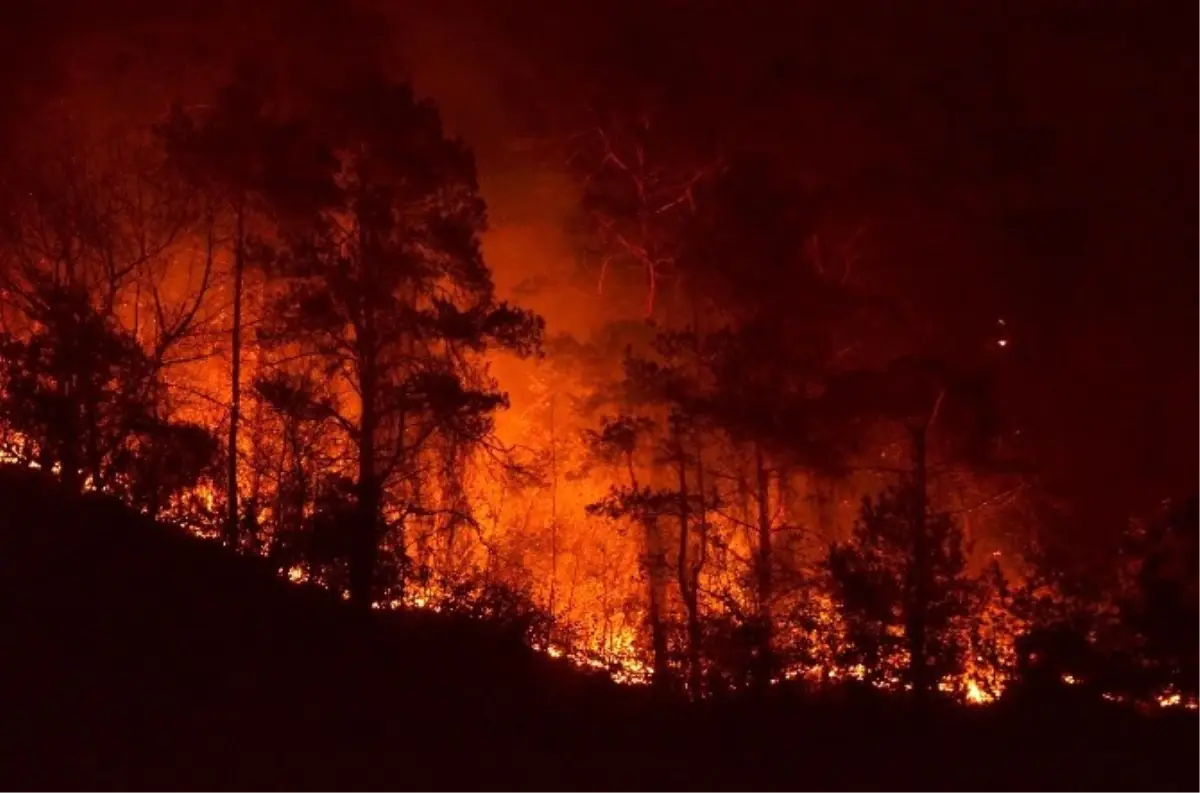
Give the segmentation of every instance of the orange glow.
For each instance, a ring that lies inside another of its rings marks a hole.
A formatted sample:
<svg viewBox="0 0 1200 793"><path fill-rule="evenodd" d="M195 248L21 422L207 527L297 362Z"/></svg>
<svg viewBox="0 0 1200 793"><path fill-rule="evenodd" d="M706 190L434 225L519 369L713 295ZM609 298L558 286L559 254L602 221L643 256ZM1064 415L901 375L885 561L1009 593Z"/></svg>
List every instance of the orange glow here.
<svg viewBox="0 0 1200 793"><path fill-rule="evenodd" d="M619 355L592 364L608 372L583 372L552 359L528 360L493 354L485 365L511 398L511 408L496 415L490 447L475 451L452 484L433 474L419 484L430 514L401 515L398 506L384 506L384 519L404 524L403 551L420 575L410 574L403 590L374 607L443 610L460 585L482 581L523 593L550 618L548 635L529 635L531 644L552 657L606 673L619 682L640 685L652 680L649 606L643 559L651 553L646 536L628 521L590 515L585 507L604 499L618 473L592 459L581 437L597 420L574 409L575 398L588 395L598 379L620 374ZM774 683L867 680L883 690L902 691L903 650L881 660L879 670L845 662L848 630L827 588L822 565L831 542L846 539L861 498L884 485L878 474L854 473L834 482L798 473L795 482L770 481L767 491L777 543L771 550L800 579L773 593L771 634L782 658ZM163 370L172 417L223 432L229 420L230 255L226 249L211 251L215 277L208 281L202 264L210 253L195 234L184 237L120 294L118 318L149 349L156 343L162 320L208 287L196 315L203 332L188 340L184 354ZM567 329L582 338L601 323L603 308L596 295L562 286L571 273L569 244L554 224L516 224L490 231L482 242L495 270L499 294L545 313L551 333ZM235 485L243 505L254 499L260 525L280 517L281 470L294 463L280 423L254 393L253 380L298 350L264 351L248 341L242 351L242 430L238 438L239 473ZM707 564L698 573L697 609L703 617L755 611L754 593L745 580L758 550L751 505L731 503L705 515L710 533ZM989 653L971 653L961 676L937 682L941 691L971 705L991 703L1002 694L1015 668L1014 638L1024 628L991 603L977 619ZM226 496L221 478L211 473L190 490L174 495L161 514L201 537L217 538ZM674 658L680 657L687 608L675 580L669 580L660 608L672 634ZM355 475L346 440L323 438L315 443L325 456L320 473ZM258 315L273 295L264 277L249 274L244 301L248 318ZM723 465L740 477L738 446L723 438L703 453L705 465ZM356 399L346 378L326 375L322 383L345 400L345 418L355 419ZM293 563L282 574L289 582L331 584L328 574ZM0 449L0 462L32 462L20 438L9 433ZM1196 707L1173 691L1157 698L1161 707ZM896 465L901 452L883 446L871 463ZM653 452L647 451L634 465L654 469ZM443 516L450 506L467 513L461 521ZM275 537L262 536L258 550L268 551ZM676 532L676 519L663 518L666 533ZM314 510L308 501L295 514L307 518ZM1007 562L1000 550L991 550L986 559ZM554 291L538 288L542 281L559 284ZM436 463L433 452L414 464Z"/></svg>

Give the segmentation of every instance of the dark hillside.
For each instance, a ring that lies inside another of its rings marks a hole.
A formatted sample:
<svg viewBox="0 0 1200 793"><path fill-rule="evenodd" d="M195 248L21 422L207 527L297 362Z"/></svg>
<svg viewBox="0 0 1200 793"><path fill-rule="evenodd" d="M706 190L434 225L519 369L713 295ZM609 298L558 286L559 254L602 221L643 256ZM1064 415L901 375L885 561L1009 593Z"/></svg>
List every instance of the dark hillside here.
<svg viewBox="0 0 1200 793"><path fill-rule="evenodd" d="M117 787L338 785L343 773L386 776L388 763L416 785L431 785L444 759L451 777L464 767L449 754L455 746L472 753L472 771L486 764L474 749L485 735L489 747L499 746L518 717L536 707L535 679L546 679L546 663L516 643L455 620L410 617L390 631L381 616L367 620L319 589L288 584L254 559L232 557L218 546L145 521L120 505L101 498L72 499L35 473L7 469L0 481L0 599L4 622L3 701L14 740L9 746L31 783ZM407 755L424 758L419 764L400 760Z"/></svg>
<svg viewBox="0 0 1200 793"><path fill-rule="evenodd" d="M684 711L566 669L477 624L437 615L359 615L321 590L287 584L253 559L233 558L219 547L145 521L104 498L71 498L37 473L8 469L0 474L0 616L4 639L0 684L5 733L0 780L3 788L180 789L729 788L1130 788L1196 789L1196 722L1133 719L1110 713L971 711L917 729L890 703L727 705Z"/></svg>

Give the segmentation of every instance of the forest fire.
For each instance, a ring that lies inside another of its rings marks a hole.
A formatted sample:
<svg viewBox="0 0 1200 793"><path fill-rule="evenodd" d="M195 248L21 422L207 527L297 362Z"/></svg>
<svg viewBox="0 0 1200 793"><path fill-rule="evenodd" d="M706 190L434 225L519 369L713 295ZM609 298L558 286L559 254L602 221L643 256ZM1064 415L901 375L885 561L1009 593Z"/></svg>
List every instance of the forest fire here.
<svg viewBox="0 0 1200 793"><path fill-rule="evenodd" d="M554 658L605 673L618 683L649 686L653 681L653 668L645 662L645 648L639 648L639 629L646 619L645 613L624 614L622 625L614 630L611 626L614 614L603 611L605 600L591 607L600 608L600 614L588 614L588 600L580 608L577 589L568 591L568 608L555 616L565 626L607 623L609 628L576 636L570 644L562 641L552 627L549 637L529 635L532 646ZM803 643L809 656L824 659L823 663L781 665L772 683L800 679L821 685L842 680L868 681L877 689L894 692L912 688L898 674L883 678L869 675L863 663L846 664L836 661L846 640L844 623L834 602L826 596L816 608L818 631L805 637L783 624L779 638ZM939 681L938 690L971 705L992 703L1001 695L1012 672L1014 633L994 637L1006 662L990 666L982 656L972 657L960 675ZM219 497L211 483L203 483L175 496L162 518L177 521L205 539L216 539L220 532L196 520L196 515L215 515ZM433 585L402 599L374 603L375 608L440 610L452 593ZM1187 700L1176 690L1157 695L1155 702L1162 708L1181 707L1195 709L1195 699ZM317 581L303 565L294 565L280 572L292 583ZM1075 686L1079 681L1073 675L1063 674L1062 683ZM619 601L637 597L636 589L619 594ZM5 462L20 462L24 458L7 451ZM239 483L248 493L253 485L249 477ZM898 669L908 662L902 656L893 662ZM487 548L487 541L481 537L476 553ZM530 504L518 511L528 519ZM632 583L637 577L622 570ZM479 503L486 503L486 496L481 494ZM10 436L10 444L21 445ZM576 555L587 557L577 549Z"/></svg>
<svg viewBox="0 0 1200 793"><path fill-rule="evenodd" d="M636 13L614 5L580 23L547 10L517 26L485 7L448 27L474 43L453 66L424 33L405 36L403 69L361 27L336 45L325 29L242 41L222 21L204 67L141 68L138 99L120 100L91 53L130 49L64 37L62 74L25 90L19 115L0 134L0 467L29 469L82 503L116 502L142 525L199 536L285 597L329 604L330 621L400 631L425 619L486 637L536 669L676 713L718 713L729 702L758 714L783 703L983 722L1046 707L1168 722L1197 709L1198 514L1194 448L1182 443L1196 387L1165 340L1184 337L1177 275L1151 274L1140 239L1162 240L1151 259L1192 264L1194 243L1176 180L1194 135L1163 128L1161 147L1133 147L1141 119L1180 113L1128 111L1097 125L1072 42L1009 44L1015 30L1075 28L1044 10L1000 32L958 16L887 44L889 32L852 33L838 13L801 9L777 23L658 12L653 3ZM451 11L375 9L398 29ZM1110 151L1147 162L1121 172ZM1127 102L1166 101L1136 85ZM525 41L544 25L556 46Z"/></svg>
<svg viewBox="0 0 1200 793"><path fill-rule="evenodd" d="M534 385L478 449L465 455L436 445L420 452L433 464L422 502L385 503L384 523L401 527L397 577L375 607L465 610L490 619L515 620L535 647L580 666L604 671L620 683L651 684L670 674L697 696L725 688L803 679L819 686L852 679L889 692L913 689L904 623L893 619L910 606L900 599L869 643L850 634L859 583L834 555L831 569L825 555L831 544L845 554L858 545L886 575L903 575L903 539L889 548L886 521L862 534L869 518L838 511L879 485L824 478L814 469L784 468L785 456L767 468L761 445L745 446L710 431L702 455L676 467L679 483L698 492L643 489L638 480L662 482L662 453L654 444L687 460L677 422L680 408L644 400L655 381L635 382L642 368L656 378L720 352L692 350L692 363L675 363L662 345L705 342L694 334L659 339L649 359L598 357L593 371L564 369L552 361L527 365L524 374ZM238 438L238 493L247 513L238 531L244 548L277 560L290 582L318 582L352 598L341 534L354 508L321 499L322 477L342 477L346 488L356 474L341 440L317 419L287 413L284 397L261 373L243 398L245 432ZM943 625L944 640L961 647L961 668L940 673L936 690L971 705L996 701L1017 671L1016 641L1031 625L996 597L1005 586L995 551L972 563L963 555L961 534L947 534L944 561L958 578L957 617ZM208 539L229 536L222 524L223 486L215 470L174 491L154 514ZM554 399L589 400L590 380L608 377L642 393L642 418L602 419L602 433L587 428L595 419L583 412L555 416ZM220 359L205 355L176 367L173 384L186 394L201 394L230 375ZM194 426L221 426L223 407L216 396L181 402L178 417ZM762 647L754 645L755 614L763 609L764 575L771 577L770 666L761 667ZM4 459L39 466L42 452L20 430L8 432ZM243 364L260 373L273 367L270 348L247 348ZM360 420L355 403L338 415L325 395L325 415L343 423ZM1193 702L1179 693L1164 693L1155 700L1164 708ZM679 533L675 524L687 519L703 528L698 538ZM663 442L652 438L657 422L674 428ZM150 292L188 293L159 280ZM272 299L249 291L247 302L264 307ZM822 491L846 492L831 509ZM283 359L303 357L301 345L286 348ZM287 488L298 488L303 500L292 506ZM968 564L982 565L979 579L968 578ZM127 475L109 479L120 493ZM685 581L685 589L672 591L671 579ZM99 471L82 480L92 490ZM632 487L611 484L625 474ZM1074 686L1076 677L1063 673L1061 682ZM779 536L765 550L762 537ZM690 564L690 584L679 572ZM765 572L762 557L775 556Z"/></svg>
<svg viewBox="0 0 1200 793"><path fill-rule="evenodd" d="M0 702L19 729L0 754L0 789L343 792L515 789L580 793L811 791L1157 791L1196 788L1188 757L1200 735L1200 381L1195 360L1200 156L1194 28L1156 4L1012 0L1001 4L483 0L19 1L0 27L0 606Z"/></svg>

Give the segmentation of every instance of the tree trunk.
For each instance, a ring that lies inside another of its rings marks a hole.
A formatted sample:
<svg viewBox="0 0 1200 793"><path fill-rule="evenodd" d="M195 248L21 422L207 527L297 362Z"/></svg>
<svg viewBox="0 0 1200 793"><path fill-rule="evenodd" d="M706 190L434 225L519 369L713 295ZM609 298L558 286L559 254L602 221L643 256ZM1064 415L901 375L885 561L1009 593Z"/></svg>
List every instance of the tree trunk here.
<svg viewBox="0 0 1200 793"><path fill-rule="evenodd" d="M755 462L758 508L758 551L756 563L758 642L754 679L755 686L761 690L767 686L773 673L772 618L771 610L772 594L772 556L770 498L770 480L761 445L755 443Z"/></svg>
<svg viewBox="0 0 1200 793"><path fill-rule="evenodd" d="M238 205L236 212L236 222L234 248L234 280L233 321L231 345L231 403L227 458L227 511L225 529L226 544L233 549L238 547L240 534L238 492L238 439L240 408L242 296L244 267L244 206Z"/></svg>
<svg viewBox="0 0 1200 793"><path fill-rule="evenodd" d="M698 667L701 659L700 650L702 639L698 602L699 583L700 577L707 560L707 544L708 530L706 496L702 445L697 441L696 453L697 457L696 486L699 497L698 530L698 538L696 556L691 569L691 589L693 600L696 605L694 619L689 621L689 640L696 649L695 661Z"/></svg>
<svg viewBox="0 0 1200 793"><path fill-rule="evenodd" d="M639 517L643 532L644 547L643 562L648 582L648 608L647 621L650 627L652 646L652 687L659 692L666 692L669 682L668 643L662 612L662 597L665 590L663 570L664 566L664 552L656 516L643 511ZM625 462L632 492L639 493L639 485L634 466L632 450L625 451Z"/></svg>
<svg viewBox="0 0 1200 793"><path fill-rule="evenodd" d="M663 573L664 555L657 518L648 517L645 524L647 539L647 552L649 572L649 611L648 616L651 632L653 660L653 687L661 693L669 690L670 674L668 652L668 639L663 612L663 596L666 590Z"/></svg>
<svg viewBox="0 0 1200 793"><path fill-rule="evenodd" d="M548 599L548 607L547 634L544 641L548 647L551 639L550 633L557 613L557 578L559 549L557 497L558 481L557 450L555 419L555 401L552 395L550 402L550 409L549 422L551 451L551 518L550 522L551 562L550 584Z"/></svg>
<svg viewBox="0 0 1200 793"><path fill-rule="evenodd" d="M83 462L83 471L78 477L78 481L72 485L72 489L78 491L85 486L90 475L92 487L98 491L102 490L106 484L103 480L103 456L100 445L100 407L89 387L86 399L86 433L87 443L85 460L71 464L73 475L79 466L79 462Z"/></svg>
<svg viewBox="0 0 1200 793"><path fill-rule="evenodd" d="M928 697L931 688L927 659L927 638L929 555L926 521L927 481L926 440L926 427L922 426L913 432L914 470L912 516L912 556L909 581L910 594L907 624L907 633L909 656L909 674L915 699L921 703Z"/></svg>
<svg viewBox="0 0 1200 793"><path fill-rule="evenodd" d="M260 543L261 535L260 517L262 513L262 462L260 454L263 400L259 399L255 401L251 442L255 451L252 459L249 503L247 507L247 518L244 522L250 552L255 555L259 554L261 549Z"/></svg>
<svg viewBox="0 0 1200 793"><path fill-rule="evenodd" d="M360 364L361 407L359 440L358 518L354 527L350 563L350 602L369 610L373 599L373 586L378 550L378 527L382 496L375 465L375 441L378 420L375 403L377 376L374 359L368 355Z"/></svg>
<svg viewBox="0 0 1200 793"><path fill-rule="evenodd" d="M687 466L682 439L678 434L676 438L680 531L677 558L677 576L681 595L686 611L687 631L688 679L689 694L693 700L700 698L701 691L700 632L694 563L689 562L690 526L690 509L687 479Z"/></svg>

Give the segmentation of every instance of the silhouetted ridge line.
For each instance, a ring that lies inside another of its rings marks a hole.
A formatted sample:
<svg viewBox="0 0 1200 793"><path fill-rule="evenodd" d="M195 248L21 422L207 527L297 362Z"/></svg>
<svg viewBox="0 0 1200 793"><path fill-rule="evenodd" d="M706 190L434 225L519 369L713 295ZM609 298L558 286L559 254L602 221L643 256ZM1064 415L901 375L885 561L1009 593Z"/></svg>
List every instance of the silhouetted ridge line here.
<svg viewBox="0 0 1200 793"><path fill-rule="evenodd" d="M260 559L235 556L220 546L152 522L105 496L72 496L40 472L5 467L0 473L0 591L5 619L4 701L12 723L22 724L32 752L52 741L61 762L35 770L65 784L74 778L91 787L107 774L121 786L139 785L120 770L124 754L138 778L170 786L182 754L206 758L202 777L239 771L216 768L247 750L285 753L307 766L306 755L326 741L358 735L372 742L390 733L415 750L442 751L447 734L487 733L514 696L532 703L541 698L532 690L542 661L518 643L461 619L436 615L360 614L319 587L286 583ZM262 770L291 779L286 766L271 762ZM417 713L419 724L396 732ZM288 786L308 778L308 768Z"/></svg>
<svg viewBox="0 0 1200 793"><path fill-rule="evenodd" d="M438 613L362 613L319 588L287 583L263 563L148 520L105 496L69 494L42 472L0 468L0 615L6 649L0 659L0 699L8 732L0 764L0 782L6 787L73 789L768 789L1195 788L1196 724L1194 714L1172 713L1150 720L1115 711L1061 708L1032 714L1006 707L948 712L919 725L894 700L870 695L804 703L785 698L682 705L655 700L647 690L616 686L545 658L484 625Z"/></svg>

